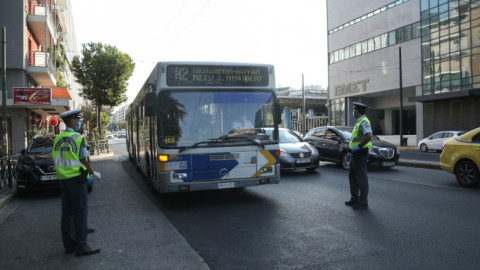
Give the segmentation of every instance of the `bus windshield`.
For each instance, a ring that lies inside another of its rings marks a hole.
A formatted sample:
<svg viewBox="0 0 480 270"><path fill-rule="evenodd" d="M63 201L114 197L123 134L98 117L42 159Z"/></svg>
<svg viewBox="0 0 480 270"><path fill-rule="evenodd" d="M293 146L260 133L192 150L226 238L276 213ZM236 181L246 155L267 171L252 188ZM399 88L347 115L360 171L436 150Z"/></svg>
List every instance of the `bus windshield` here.
<svg viewBox="0 0 480 270"><path fill-rule="evenodd" d="M164 148L215 146L226 146L252 144L263 144L275 143L274 138L267 136L263 127L274 127L274 105L275 99L272 91L230 91L206 90L189 91L187 90L161 91L158 96L158 124L157 128L159 145Z"/></svg>

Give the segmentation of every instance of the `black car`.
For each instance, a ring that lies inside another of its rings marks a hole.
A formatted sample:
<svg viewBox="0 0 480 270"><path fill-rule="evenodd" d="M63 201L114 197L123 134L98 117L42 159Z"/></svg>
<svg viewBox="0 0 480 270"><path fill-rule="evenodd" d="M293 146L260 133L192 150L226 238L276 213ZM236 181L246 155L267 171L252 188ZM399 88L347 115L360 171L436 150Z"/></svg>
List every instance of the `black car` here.
<svg viewBox="0 0 480 270"><path fill-rule="evenodd" d="M22 149L21 154L15 168L16 171L17 191L20 194L26 191L53 189L59 189L59 181L56 174L54 163L52 156L52 150L54 141L50 138L44 137L35 138L28 144L27 149ZM92 180L91 177L88 181L88 191L92 191Z"/></svg>
<svg viewBox="0 0 480 270"><path fill-rule="evenodd" d="M280 159L280 164L281 170L286 170L305 169L310 172L315 171L319 166L319 158L318 151L308 143L304 142L298 135L289 129L279 128ZM273 128L264 128L266 134L272 137Z"/></svg>
<svg viewBox="0 0 480 270"><path fill-rule="evenodd" d="M320 160L325 161L335 162L345 169L349 169L350 163L347 159L347 154L349 150L349 143L352 135L353 127L343 127L325 126L312 129L304 136L304 140L314 146L318 151L320 156ZM368 161L369 165L374 165L386 168L390 168L398 164L399 156L399 151L397 147L391 143L380 140L377 136L372 136L372 146L369 151L369 157Z"/></svg>

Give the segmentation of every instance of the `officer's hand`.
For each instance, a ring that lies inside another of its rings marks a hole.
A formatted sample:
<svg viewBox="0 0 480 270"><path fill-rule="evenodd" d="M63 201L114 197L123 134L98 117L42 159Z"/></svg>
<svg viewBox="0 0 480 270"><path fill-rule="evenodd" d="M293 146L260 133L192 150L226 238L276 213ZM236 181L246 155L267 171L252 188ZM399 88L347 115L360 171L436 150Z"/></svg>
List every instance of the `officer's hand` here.
<svg viewBox="0 0 480 270"><path fill-rule="evenodd" d="M100 173L96 171L94 171L93 175L99 180L101 180L102 176L101 173Z"/></svg>
<svg viewBox="0 0 480 270"><path fill-rule="evenodd" d="M352 149L352 153L354 153L359 150L361 149L358 145L356 146Z"/></svg>

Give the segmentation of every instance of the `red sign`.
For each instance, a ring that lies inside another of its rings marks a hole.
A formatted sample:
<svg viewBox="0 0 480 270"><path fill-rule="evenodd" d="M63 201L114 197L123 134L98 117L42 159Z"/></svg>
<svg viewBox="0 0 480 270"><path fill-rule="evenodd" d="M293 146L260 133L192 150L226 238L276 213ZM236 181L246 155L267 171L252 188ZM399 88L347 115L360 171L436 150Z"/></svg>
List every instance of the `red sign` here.
<svg viewBox="0 0 480 270"><path fill-rule="evenodd" d="M54 118L51 118L49 121L49 125L54 127L58 125L58 120Z"/></svg>
<svg viewBox="0 0 480 270"><path fill-rule="evenodd" d="M51 103L51 88L14 88L14 104L23 104L44 105L50 105Z"/></svg>

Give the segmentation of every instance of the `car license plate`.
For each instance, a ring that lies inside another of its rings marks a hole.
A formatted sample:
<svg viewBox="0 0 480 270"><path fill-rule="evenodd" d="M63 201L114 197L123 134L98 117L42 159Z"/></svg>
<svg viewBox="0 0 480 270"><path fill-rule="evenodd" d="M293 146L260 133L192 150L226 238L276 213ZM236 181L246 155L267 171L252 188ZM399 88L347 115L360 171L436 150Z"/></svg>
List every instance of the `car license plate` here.
<svg viewBox="0 0 480 270"><path fill-rule="evenodd" d="M382 166L394 166L395 164L395 162L382 162Z"/></svg>
<svg viewBox="0 0 480 270"><path fill-rule="evenodd" d="M218 189L222 189L233 188L235 187L235 182L228 182L226 183L218 183Z"/></svg>
<svg viewBox="0 0 480 270"><path fill-rule="evenodd" d="M296 159L296 163L309 163L311 162L311 158L298 158L300 159Z"/></svg>
<svg viewBox="0 0 480 270"><path fill-rule="evenodd" d="M57 180L57 175L44 175L46 176L41 176L40 179L42 181L44 181Z"/></svg>

